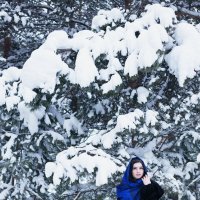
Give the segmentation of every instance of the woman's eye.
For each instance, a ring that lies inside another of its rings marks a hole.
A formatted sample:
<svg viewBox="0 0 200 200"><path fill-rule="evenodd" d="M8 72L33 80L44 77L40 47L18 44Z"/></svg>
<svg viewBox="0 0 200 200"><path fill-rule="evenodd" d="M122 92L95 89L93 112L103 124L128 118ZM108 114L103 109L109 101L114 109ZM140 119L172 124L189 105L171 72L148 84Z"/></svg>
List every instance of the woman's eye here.
<svg viewBox="0 0 200 200"><path fill-rule="evenodd" d="M133 168L133 170L136 170L137 168ZM139 169L143 170L143 168L139 168Z"/></svg>

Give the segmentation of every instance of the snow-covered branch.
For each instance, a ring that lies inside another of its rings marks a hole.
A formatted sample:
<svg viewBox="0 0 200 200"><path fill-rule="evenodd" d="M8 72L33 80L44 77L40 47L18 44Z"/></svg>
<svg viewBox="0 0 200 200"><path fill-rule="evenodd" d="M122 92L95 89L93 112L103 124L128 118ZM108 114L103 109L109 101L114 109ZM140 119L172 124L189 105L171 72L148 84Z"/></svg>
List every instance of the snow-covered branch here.
<svg viewBox="0 0 200 200"><path fill-rule="evenodd" d="M152 108L161 97L163 95L164 91L166 88L169 81L169 76L168 76L166 81L165 82L162 86L158 93L154 99L147 103L147 106L149 109L153 109Z"/></svg>
<svg viewBox="0 0 200 200"><path fill-rule="evenodd" d="M84 26L90 30L92 28L84 22L76 19L71 18L73 19L69 19L70 22L72 22L83 25Z"/></svg>
<svg viewBox="0 0 200 200"><path fill-rule="evenodd" d="M37 8L41 8L46 9L52 11L54 10L54 8L48 5L40 4L25 4L21 5L22 10L24 8L28 9L26 8L32 8L30 7Z"/></svg>
<svg viewBox="0 0 200 200"><path fill-rule="evenodd" d="M50 113L55 117L61 126L63 126L64 122L64 118L60 112L58 111L54 105L50 105L52 106L49 106L48 111Z"/></svg>
<svg viewBox="0 0 200 200"><path fill-rule="evenodd" d="M177 15L181 14L179 15L186 15L195 19L198 19L199 21L200 17L200 13L198 12L192 11L182 7L177 6L179 7L177 7L178 9L177 13L176 11Z"/></svg>

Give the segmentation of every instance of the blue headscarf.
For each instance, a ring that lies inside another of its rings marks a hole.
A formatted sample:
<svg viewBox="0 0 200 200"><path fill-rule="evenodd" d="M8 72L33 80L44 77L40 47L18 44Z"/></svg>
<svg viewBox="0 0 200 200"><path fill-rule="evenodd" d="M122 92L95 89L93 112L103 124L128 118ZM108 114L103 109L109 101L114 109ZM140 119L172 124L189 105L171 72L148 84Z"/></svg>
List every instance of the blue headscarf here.
<svg viewBox="0 0 200 200"><path fill-rule="evenodd" d="M140 200L140 188L144 185L142 180L141 179L137 179L133 182L134 181L131 181L130 177L132 173L132 167L133 169L132 162L135 160L140 160L143 166L144 172L144 174L147 174L147 169L143 161L138 157L133 157L135 158L132 158L127 167L125 171L121 182L117 187L117 198L119 198L121 200Z"/></svg>

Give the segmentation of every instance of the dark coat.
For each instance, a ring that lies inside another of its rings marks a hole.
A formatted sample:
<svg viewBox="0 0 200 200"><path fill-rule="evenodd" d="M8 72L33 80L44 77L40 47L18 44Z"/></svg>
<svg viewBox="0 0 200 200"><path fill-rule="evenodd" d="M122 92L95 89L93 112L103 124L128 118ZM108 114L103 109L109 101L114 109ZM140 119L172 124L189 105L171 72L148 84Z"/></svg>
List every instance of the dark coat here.
<svg viewBox="0 0 200 200"><path fill-rule="evenodd" d="M160 198L164 193L164 192L160 185L156 182L152 180L151 179L151 184L145 185L140 189L140 194L141 200L159 200Z"/></svg>
<svg viewBox="0 0 200 200"><path fill-rule="evenodd" d="M164 193L164 191L158 183L152 180L151 179L151 184L145 185L140 189L140 196L141 200L159 200ZM117 200L120 200L120 198L117 198Z"/></svg>

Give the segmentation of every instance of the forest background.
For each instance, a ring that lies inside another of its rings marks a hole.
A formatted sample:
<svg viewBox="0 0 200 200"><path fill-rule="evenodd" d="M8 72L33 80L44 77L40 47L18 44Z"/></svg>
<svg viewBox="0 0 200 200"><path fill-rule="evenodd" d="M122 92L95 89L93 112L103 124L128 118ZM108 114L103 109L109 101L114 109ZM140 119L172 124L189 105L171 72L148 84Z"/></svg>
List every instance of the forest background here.
<svg viewBox="0 0 200 200"><path fill-rule="evenodd" d="M131 157L138 156L142 158L148 166L150 175L161 184L165 191L164 200L200 200L200 93L199 89L200 77L200 23L200 2L191 0L176 1L132 0L91 1L77 0L14 0L6 1L2 0L0 4L0 136L0 199L93 199L106 200L115 199L115 186L120 182L123 172Z"/></svg>

